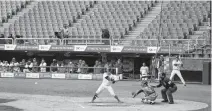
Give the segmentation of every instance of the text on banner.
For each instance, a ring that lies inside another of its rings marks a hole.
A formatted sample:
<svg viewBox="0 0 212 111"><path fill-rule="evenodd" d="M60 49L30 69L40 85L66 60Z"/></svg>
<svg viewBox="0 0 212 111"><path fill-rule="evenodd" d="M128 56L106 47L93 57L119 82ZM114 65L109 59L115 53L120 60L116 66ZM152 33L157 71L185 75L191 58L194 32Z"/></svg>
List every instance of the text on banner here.
<svg viewBox="0 0 212 111"><path fill-rule="evenodd" d="M1 77L12 77L10 78L14 77L14 73L1 73Z"/></svg>
<svg viewBox="0 0 212 111"><path fill-rule="evenodd" d="M61 74L56 73L58 74L52 74L52 78L54 78L57 79L55 78L60 79L65 79L65 74L61 73Z"/></svg>
<svg viewBox="0 0 212 111"><path fill-rule="evenodd" d="M39 73L26 73L26 78L39 78Z"/></svg>
<svg viewBox="0 0 212 111"><path fill-rule="evenodd" d="M16 45L5 44L5 48L3 49L8 50L15 50L16 46Z"/></svg>
<svg viewBox="0 0 212 111"><path fill-rule="evenodd" d="M92 75L88 74L78 74L78 79L92 79Z"/></svg>
<svg viewBox="0 0 212 111"><path fill-rule="evenodd" d="M111 52L122 52L122 51L124 47L122 46L111 46Z"/></svg>
<svg viewBox="0 0 212 111"><path fill-rule="evenodd" d="M147 47L147 53L157 53L159 51L160 47Z"/></svg>
<svg viewBox="0 0 212 111"><path fill-rule="evenodd" d="M74 47L74 51L85 51L87 47L88 46L82 45L75 45Z"/></svg>
<svg viewBox="0 0 212 111"><path fill-rule="evenodd" d="M49 51L51 46L52 45L39 45L39 50L44 51Z"/></svg>

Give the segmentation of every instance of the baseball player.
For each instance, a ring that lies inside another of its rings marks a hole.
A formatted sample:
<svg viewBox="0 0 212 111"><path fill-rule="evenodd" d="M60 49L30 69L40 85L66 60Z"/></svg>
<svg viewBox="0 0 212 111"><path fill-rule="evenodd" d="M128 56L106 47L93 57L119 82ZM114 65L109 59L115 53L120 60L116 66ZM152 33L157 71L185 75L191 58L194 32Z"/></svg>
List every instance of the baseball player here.
<svg viewBox="0 0 212 111"><path fill-rule="evenodd" d="M140 74L141 72L140 79L143 80L147 80L149 72L149 68L147 67L145 63L143 63L141 68L140 69Z"/></svg>
<svg viewBox="0 0 212 111"><path fill-rule="evenodd" d="M146 97L142 98L142 102L145 103L154 104L155 103L155 99L156 99L158 95L156 93L153 87L148 85L148 82L145 80L144 79L141 83L141 89L135 93L132 93L133 98L134 98L139 94L142 92L146 95L144 96Z"/></svg>
<svg viewBox="0 0 212 111"><path fill-rule="evenodd" d="M170 80L172 80L176 73L177 75L180 79L184 86L186 86L186 84L181 74L180 69L182 65L183 67L182 61L181 61L179 56L176 56L176 59L172 61L172 64L173 68L171 73Z"/></svg>
<svg viewBox="0 0 212 111"><path fill-rule="evenodd" d="M123 102L119 100L118 96L115 94L113 89L111 85L115 83L116 81L115 82L114 77L111 73L111 70L107 69L103 75L103 79L102 83L99 87L94 96L91 102L95 102L94 101L103 90L107 89L112 96L114 96L114 97L119 103L123 103Z"/></svg>

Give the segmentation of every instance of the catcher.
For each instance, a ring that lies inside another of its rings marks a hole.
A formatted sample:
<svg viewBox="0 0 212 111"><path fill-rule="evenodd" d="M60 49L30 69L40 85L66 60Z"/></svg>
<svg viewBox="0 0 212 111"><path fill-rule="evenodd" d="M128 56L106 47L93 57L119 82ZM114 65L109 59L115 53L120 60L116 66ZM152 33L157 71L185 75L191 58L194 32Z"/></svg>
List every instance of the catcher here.
<svg viewBox="0 0 212 111"><path fill-rule="evenodd" d="M141 82L141 89L135 93L133 91L132 96L134 98L139 94L142 92L146 95L144 96L146 97L142 98L142 102L145 103L154 104L157 97L158 96L155 91L153 87L148 85L148 82L145 80Z"/></svg>

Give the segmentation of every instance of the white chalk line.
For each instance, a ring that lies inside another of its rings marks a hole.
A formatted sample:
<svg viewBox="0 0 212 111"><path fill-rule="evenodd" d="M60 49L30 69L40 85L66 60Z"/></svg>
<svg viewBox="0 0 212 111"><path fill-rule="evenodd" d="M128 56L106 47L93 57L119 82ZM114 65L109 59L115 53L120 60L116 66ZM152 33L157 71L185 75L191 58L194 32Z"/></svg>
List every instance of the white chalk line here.
<svg viewBox="0 0 212 111"><path fill-rule="evenodd" d="M84 109L85 107L82 105L73 100L70 100L71 102Z"/></svg>

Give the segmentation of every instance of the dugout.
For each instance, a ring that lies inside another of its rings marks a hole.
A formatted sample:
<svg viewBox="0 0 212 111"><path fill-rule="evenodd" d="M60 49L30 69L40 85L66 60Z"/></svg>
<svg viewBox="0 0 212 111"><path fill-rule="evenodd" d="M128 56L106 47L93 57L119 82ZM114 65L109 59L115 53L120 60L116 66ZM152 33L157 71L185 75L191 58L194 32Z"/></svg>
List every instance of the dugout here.
<svg viewBox="0 0 212 111"><path fill-rule="evenodd" d="M146 63L146 66L150 67L151 63L151 57L155 55L149 54L143 54L127 53L108 53L106 54L107 60L114 60L121 59L123 64L123 79L139 79L140 77L140 68L142 65L142 63Z"/></svg>
<svg viewBox="0 0 212 111"><path fill-rule="evenodd" d="M68 59L77 60L81 59L85 60L88 64L89 66L93 66L95 62L95 60L97 60L101 59L101 55L98 53L84 53L68 52L58 52L51 51L47 52L37 51L0 51L0 60L5 60L9 62L10 62L13 57L15 57L17 61L21 61L22 59L26 59L26 60L34 58L38 58L37 59L39 62L43 57L48 65L50 65L53 59L60 61Z"/></svg>
<svg viewBox="0 0 212 111"><path fill-rule="evenodd" d="M149 68L150 68L151 62L151 57L155 55L153 54L145 54L125 53L109 53L89 52L77 52L57 51L58 52L51 51L45 52L47 51L18 51L12 50L14 51L9 51L3 50L5 51L0 51L1 55L0 54L1 59L0 60L2 61L4 60L11 61L12 58L15 57L17 61L22 61L20 60L25 59L27 60L31 58L31 59L36 57L39 62L43 57L46 61L48 66L50 65L53 59L56 59L60 61L68 59L73 60L77 60L81 59L85 60L89 67L93 67L95 63L96 60L99 60L103 62L108 61L117 61L117 59L121 59L123 64L123 78L126 79L139 79L140 69L141 66L144 61ZM196 82L206 84L211 84L211 64L208 60L196 59L182 59L182 60L184 64L184 69L181 70L182 75L184 78L186 82ZM175 81L180 81L178 77L176 75L174 78ZM169 59L169 63L170 65L173 58Z"/></svg>
<svg viewBox="0 0 212 111"><path fill-rule="evenodd" d="M77 60L81 59L85 60L89 67L93 67L95 63L96 60L102 61L103 63L106 61L114 62L118 60L119 59L121 59L124 66L123 69L123 73L126 78L139 78L140 71L140 67L141 67L143 62L145 62L148 67L150 66L151 56L154 56L150 54L145 54L125 53L109 53L89 52L77 52L57 51L47 51L49 52L43 51L18 51L12 50L14 51L9 51L3 50L5 51L0 51L1 55L0 56L2 61L5 60L9 62L10 62L13 57L15 57L18 62L19 60L19 63L22 59L29 60L27 59L37 58L38 62L39 61L43 58L44 58L48 66L51 64L53 59L55 59L59 61L66 60L66 59Z"/></svg>

